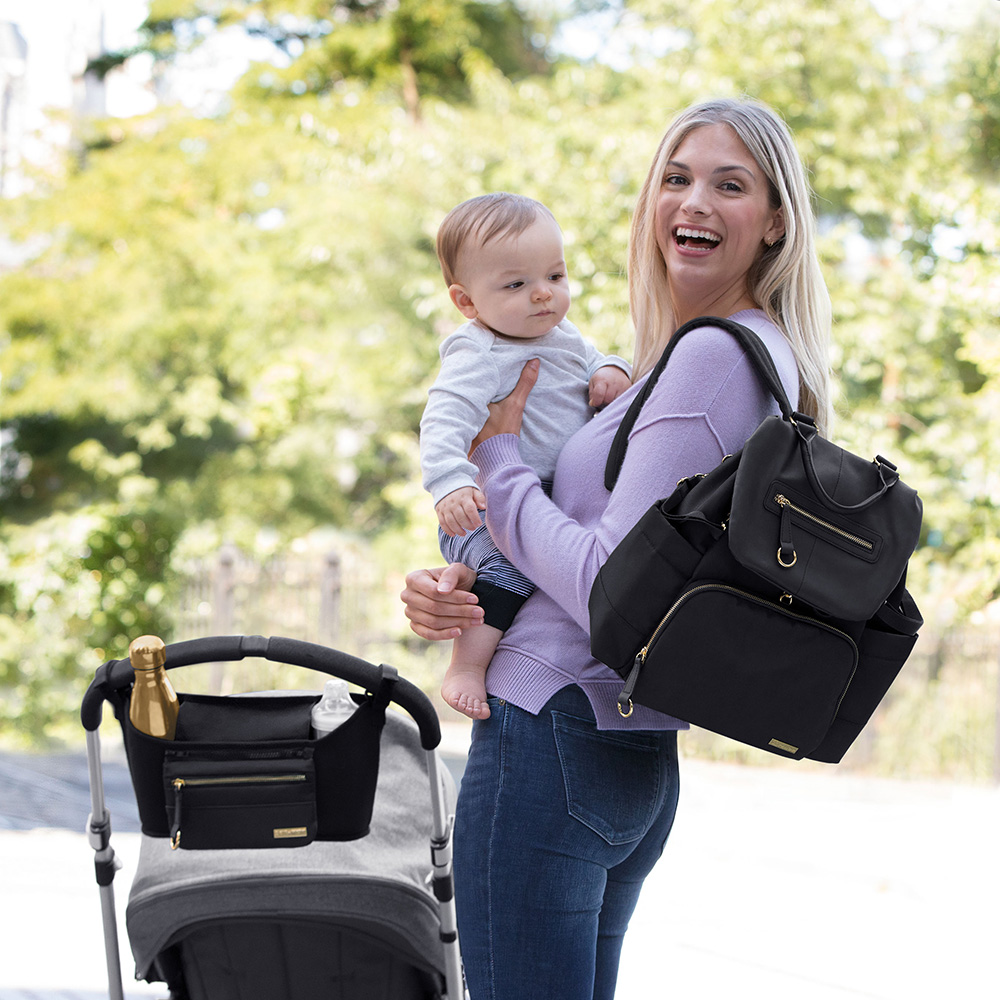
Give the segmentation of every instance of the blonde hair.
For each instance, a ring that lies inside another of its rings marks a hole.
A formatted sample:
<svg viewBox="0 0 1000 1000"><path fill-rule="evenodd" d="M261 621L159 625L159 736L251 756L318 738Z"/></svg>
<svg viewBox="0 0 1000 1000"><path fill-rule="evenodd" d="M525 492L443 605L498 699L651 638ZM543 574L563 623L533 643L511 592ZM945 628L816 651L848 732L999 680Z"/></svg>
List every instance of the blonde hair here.
<svg viewBox="0 0 1000 1000"><path fill-rule="evenodd" d="M527 197L505 192L495 192L466 200L450 211L439 228L436 243L437 253L446 285L451 286L459 281L457 276L459 256L469 240L475 240L478 247L483 247L493 239L521 233L534 223L540 214L556 220L546 205Z"/></svg>
<svg viewBox="0 0 1000 1000"><path fill-rule="evenodd" d="M815 419L822 432L829 423L830 398L828 353L831 323L830 297L821 274L815 246L815 223L805 171L787 126L774 111L757 101L720 99L693 106L678 115L663 137L639 195L631 226L628 255L629 298L636 339L633 379L651 369L676 327L665 265L656 240L656 208L668 162L688 133L706 125L725 124L732 128L768 179L772 208L783 208L785 235L761 253L747 275L749 294L788 339L797 362L800 380L799 410Z"/></svg>

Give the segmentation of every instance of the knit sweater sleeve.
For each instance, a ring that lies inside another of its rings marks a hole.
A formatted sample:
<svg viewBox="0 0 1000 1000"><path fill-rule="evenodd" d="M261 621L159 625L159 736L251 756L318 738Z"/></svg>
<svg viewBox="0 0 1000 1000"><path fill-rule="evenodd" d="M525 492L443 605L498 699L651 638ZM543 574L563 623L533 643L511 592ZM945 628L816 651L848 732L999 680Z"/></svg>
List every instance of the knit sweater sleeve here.
<svg viewBox="0 0 1000 1000"><path fill-rule="evenodd" d="M652 503L672 493L679 478L711 470L727 454L738 450L763 418L776 407L760 384L748 359L733 337L715 328L703 328L682 339L634 425L617 485L609 496L601 483L594 482L596 466L591 467L587 481L562 484L593 499L578 520L563 513L543 492L534 473L520 461L517 436L503 435L485 440L472 456L479 470L479 483L487 497L487 525L498 548L581 626L589 632L588 599L596 574L608 555ZM564 470L557 466L557 486Z"/></svg>
<svg viewBox="0 0 1000 1000"><path fill-rule="evenodd" d="M466 325L441 345L441 370L430 390L420 426L420 457L424 486L436 504L445 496L458 489L475 485L476 467L469 461L468 452L473 437L483 425L488 415L488 404L493 398L499 383L499 373L489 350L487 340Z"/></svg>

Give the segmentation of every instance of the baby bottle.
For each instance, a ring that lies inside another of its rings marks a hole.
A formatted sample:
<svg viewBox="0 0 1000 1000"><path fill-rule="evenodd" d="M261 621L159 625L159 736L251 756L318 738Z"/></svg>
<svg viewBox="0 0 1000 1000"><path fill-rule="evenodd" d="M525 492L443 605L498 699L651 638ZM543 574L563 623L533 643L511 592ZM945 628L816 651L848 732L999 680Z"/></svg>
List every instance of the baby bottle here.
<svg viewBox="0 0 1000 1000"><path fill-rule="evenodd" d="M342 679L330 679L326 681L322 698L312 709L311 717L313 737L318 739L333 731L353 714L357 706L350 696L347 682Z"/></svg>

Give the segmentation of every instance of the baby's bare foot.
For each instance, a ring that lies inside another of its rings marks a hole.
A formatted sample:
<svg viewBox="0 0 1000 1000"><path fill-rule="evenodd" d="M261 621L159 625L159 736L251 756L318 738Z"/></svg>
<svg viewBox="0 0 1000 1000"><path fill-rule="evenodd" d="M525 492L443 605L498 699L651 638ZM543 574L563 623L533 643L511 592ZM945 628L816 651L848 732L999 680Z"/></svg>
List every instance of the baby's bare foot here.
<svg viewBox="0 0 1000 1000"><path fill-rule="evenodd" d="M475 720L488 718L490 714L482 671L476 668L466 669L459 667L450 667L447 672L441 690L442 696L447 704L457 711Z"/></svg>

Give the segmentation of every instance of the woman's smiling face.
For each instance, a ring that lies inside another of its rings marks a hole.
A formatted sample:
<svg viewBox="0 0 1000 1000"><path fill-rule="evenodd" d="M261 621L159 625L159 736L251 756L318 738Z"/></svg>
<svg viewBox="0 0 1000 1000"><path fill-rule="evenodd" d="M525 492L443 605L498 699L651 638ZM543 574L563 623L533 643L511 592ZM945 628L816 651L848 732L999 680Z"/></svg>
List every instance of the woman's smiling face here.
<svg viewBox="0 0 1000 1000"><path fill-rule="evenodd" d="M747 287L747 274L767 243L780 239L784 232L782 209L772 207L768 180L742 141L727 124L699 126L687 135L667 162L656 211L656 240L666 268L677 323L704 313L727 316L756 305Z"/></svg>

